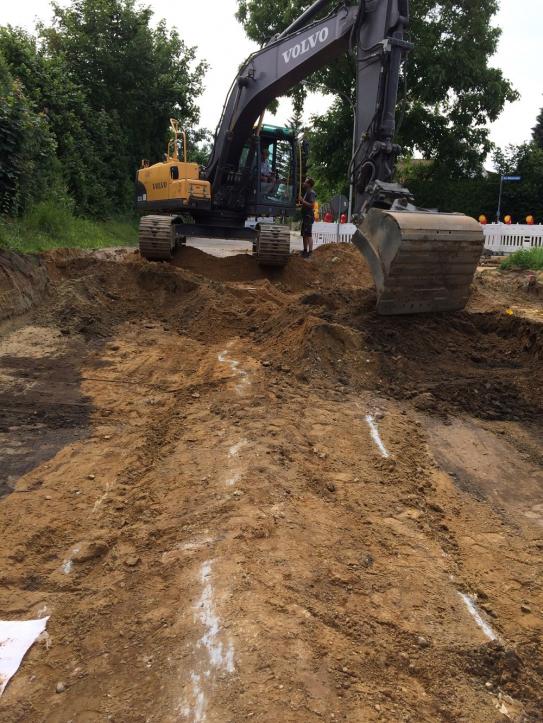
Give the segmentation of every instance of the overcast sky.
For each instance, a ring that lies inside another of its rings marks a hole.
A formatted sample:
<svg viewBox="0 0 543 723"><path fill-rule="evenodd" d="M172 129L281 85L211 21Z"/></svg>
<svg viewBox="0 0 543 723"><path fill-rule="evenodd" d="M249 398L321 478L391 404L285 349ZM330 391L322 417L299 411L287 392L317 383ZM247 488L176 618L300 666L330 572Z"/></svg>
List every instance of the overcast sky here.
<svg viewBox="0 0 543 723"><path fill-rule="evenodd" d="M200 56L210 63L204 96L200 100L202 125L214 130L220 114L225 95L240 63L256 46L248 40L234 16L237 5L236 0L199 0L195 2L166 0L147 0L145 4L150 5L158 18L167 17L171 25L176 27L187 44L198 46ZM543 23L543 0L501 0L501 10L495 22L503 29L499 50L492 64L502 68L522 96L519 102L507 106L502 116L492 127L492 138L499 146L528 140L539 110L543 105L543 97L541 27ZM0 23L18 25L32 30L36 18L47 21L51 16L49 0L21 0L9 3L4 0L0 15ZM307 103L306 118L327 109L329 100L314 95ZM266 120L284 124L292 114L289 101L283 101L277 117L268 116Z"/></svg>

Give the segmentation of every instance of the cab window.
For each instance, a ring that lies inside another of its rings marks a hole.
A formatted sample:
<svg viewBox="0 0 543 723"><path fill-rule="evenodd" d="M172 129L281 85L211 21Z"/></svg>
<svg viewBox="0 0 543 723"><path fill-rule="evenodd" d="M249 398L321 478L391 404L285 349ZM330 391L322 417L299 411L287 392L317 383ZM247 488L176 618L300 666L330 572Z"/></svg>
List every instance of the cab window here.
<svg viewBox="0 0 543 723"><path fill-rule="evenodd" d="M288 140L279 139L269 140L262 137L261 146L260 173L260 190L261 200L282 205L294 203L295 166L293 154L293 144Z"/></svg>

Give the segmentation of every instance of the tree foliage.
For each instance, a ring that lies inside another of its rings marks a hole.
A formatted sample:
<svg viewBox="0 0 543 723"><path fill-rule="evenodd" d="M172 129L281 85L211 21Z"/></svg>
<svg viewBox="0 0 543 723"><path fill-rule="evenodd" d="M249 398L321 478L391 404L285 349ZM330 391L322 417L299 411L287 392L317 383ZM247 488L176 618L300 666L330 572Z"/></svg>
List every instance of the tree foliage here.
<svg viewBox="0 0 543 723"><path fill-rule="evenodd" d="M521 222L529 214L533 214L539 221L543 223L543 149L535 141L530 143L524 143L517 146L511 145L507 147L505 151L499 150L494 154L494 163L499 174L512 175L517 175L521 177L521 181L516 183L504 183L503 191L504 197L502 205L504 214L511 214L517 222Z"/></svg>
<svg viewBox="0 0 543 723"><path fill-rule="evenodd" d="M11 76L5 58L0 53L0 213L9 214L17 214L23 211L36 199L43 195L53 183L55 172L55 158L56 144L45 115L35 112L20 82Z"/></svg>
<svg viewBox="0 0 543 723"><path fill-rule="evenodd" d="M491 24L499 4L494 0L411 0L411 35L415 48L404 71L405 92L403 122L397 138L408 152L418 151L423 157L435 159L434 170L443 177L469 177L481 172L484 160L492 148L487 124L497 119L506 101L514 101L518 96L500 70L491 67L490 60L496 49L501 32ZM344 97L355 98L355 66L352 58L346 55L307 79L307 86L324 90L339 97L329 111L315 120L313 142L316 146L314 157L325 153L336 144L340 146L335 152L340 158L332 162L331 155L323 155L318 164L328 186L341 190L350 158L350 141L352 130L352 114L341 107L346 104ZM277 0L272 5L265 0L238 0L238 18L251 38L262 43L295 19L311 3L306 0Z"/></svg>
<svg viewBox="0 0 543 723"><path fill-rule="evenodd" d="M74 0L67 8L54 4L55 17L53 28L43 28L41 33L50 54L61 56L70 69L71 75L84 90L91 108L102 110L117 120L122 129L127 154L133 167L142 157L157 158L163 151L163 141L172 116L179 118L183 125L190 126L198 122L199 112L196 101L202 89L202 81L206 66L203 62L195 65L196 52L194 48L187 47L175 30L169 31L165 21L160 21L154 29L151 25L152 11L148 8L137 9L134 0Z"/></svg>
<svg viewBox="0 0 543 723"><path fill-rule="evenodd" d="M105 217L132 206L134 173L142 157L158 161L164 151L170 117L176 117L188 128L198 123L197 99L201 92L206 65L196 60L195 49L186 46L177 32L168 30L164 21L152 26L152 12L136 5L135 0L73 0L68 6L53 4L54 18L51 26L39 25L36 37L12 27L0 27L0 55L29 112L39 119L53 139L58 160L58 187L64 187L80 213ZM36 163L47 146L46 139L38 137L38 131L28 125L19 127Z"/></svg>
<svg viewBox="0 0 543 723"><path fill-rule="evenodd" d="M431 165L414 164L401 169L405 174L405 181L421 206L450 212L459 211L475 217L484 214L490 220L494 220L497 209L501 174L522 176L521 183L503 183L502 216L511 215L515 223L523 223L527 215L534 215L538 222L543 222L543 197L540 192L543 187L543 150L533 142L496 150L493 156L493 160L496 172L475 178L459 179L443 179L433 173Z"/></svg>
<svg viewBox="0 0 543 723"><path fill-rule="evenodd" d="M535 127L533 129L533 139L538 146L543 149L543 110L542 108L537 118Z"/></svg>

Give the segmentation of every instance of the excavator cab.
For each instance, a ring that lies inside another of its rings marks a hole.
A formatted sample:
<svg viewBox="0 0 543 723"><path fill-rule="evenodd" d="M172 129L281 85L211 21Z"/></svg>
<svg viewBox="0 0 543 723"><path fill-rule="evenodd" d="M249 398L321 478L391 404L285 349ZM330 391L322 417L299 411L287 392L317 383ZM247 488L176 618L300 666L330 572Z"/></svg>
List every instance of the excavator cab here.
<svg viewBox="0 0 543 723"><path fill-rule="evenodd" d="M256 191L256 204L264 209L268 215L273 216L287 214L295 208L296 204L298 179L300 172L296 162L297 156L296 152L297 144L295 132L293 129L264 126L259 137L259 158Z"/></svg>
<svg viewBox="0 0 543 723"><path fill-rule="evenodd" d="M276 217L284 217L294 214L302 174L300 146L294 130L290 128L265 125L256 129L244 147L240 157L239 165L236 175L240 189L246 186L246 209L248 215ZM250 183L245 185L243 179L250 176Z"/></svg>
<svg viewBox="0 0 543 723"><path fill-rule="evenodd" d="M294 214L303 170L303 155L295 131L290 128L264 125L256 127L241 154L238 172L240 192L245 193L244 200L245 214L257 217L282 218L282 224L274 223L258 223L255 230L257 235L253 241L253 251L262 266L285 266L290 254L290 229L283 220ZM243 179L251 179L248 183Z"/></svg>

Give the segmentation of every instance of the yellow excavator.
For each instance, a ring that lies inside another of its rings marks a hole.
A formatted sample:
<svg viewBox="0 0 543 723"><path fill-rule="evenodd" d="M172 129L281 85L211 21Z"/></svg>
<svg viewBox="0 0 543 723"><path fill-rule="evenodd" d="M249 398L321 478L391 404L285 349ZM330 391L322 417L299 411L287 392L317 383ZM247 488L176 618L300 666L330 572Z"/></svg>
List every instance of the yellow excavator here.
<svg viewBox="0 0 543 723"><path fill-rule="evenodd" d="M358 4L336 6L322 18L331 0L317 0L302 15L243 64L227 96L216 132L210 160L204 170L187 161L187 138L176 122L172 122L172 141L163 163L143 166L136 175L137 208L147 213L140 224L140 252L149 260L171 260L177 246L190 237L251 239L254 252L261 265L286 265L290 254L290 232L286 224L260 223L255 229L245 228L248 216L286 218L294 215L301 188L307 149L291 129L263 125L263 113L270 102L351 48L356 53L357 93L355 122L356 144L349 171L353 185L356 232L351 240L365 256L375 280L379 314L399 314L457 310L465 306L485 241L480 223L461 214L446 214L416 207L410 190L393 181L395 165L401 149L394 141L401 66L412 46L408 40L409 0L359 0ZM183 160L178 156L182 146Z"/></svg>

